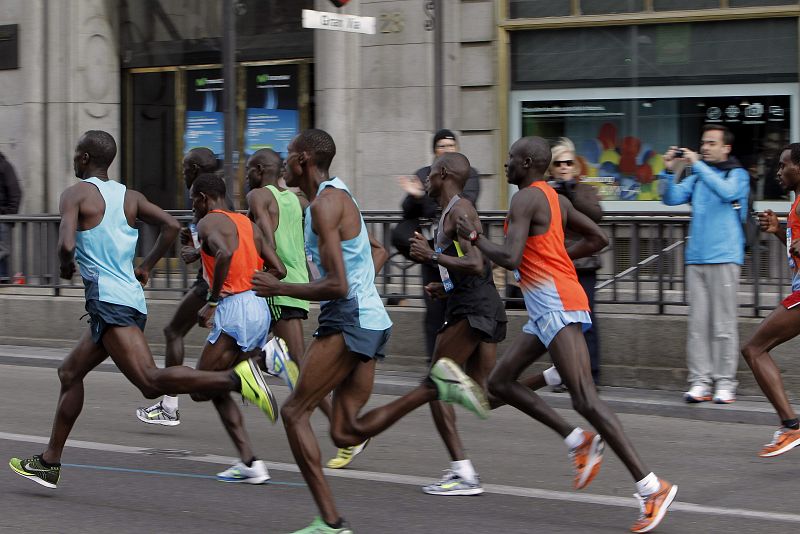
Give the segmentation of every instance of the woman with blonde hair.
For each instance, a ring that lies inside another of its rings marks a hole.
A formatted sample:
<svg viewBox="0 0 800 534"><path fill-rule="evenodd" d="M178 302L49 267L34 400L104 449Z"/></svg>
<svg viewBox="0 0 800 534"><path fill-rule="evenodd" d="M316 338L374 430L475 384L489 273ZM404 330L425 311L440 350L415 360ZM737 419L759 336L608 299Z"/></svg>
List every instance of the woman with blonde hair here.
<svg viewBox="0 0 800 534"><path fill-rule="evenodd" d="M552 157L549 171L551 176L550 185L554 187L558 193L567 197L577 209L595 222L601 221L603 213L595 187L580 182L580 167L574 144L569 138L561 138L551 149ZM595 287L597 278L596 273L601 266L600 258L596 255L578 259L573 262L580 282L589 299L592 327L584 333L590 355L592 376L596 384L599 378L599 342L596 319L593 312ZM581 239L580 235L565 230L565 244L568 249L572 243Z"/></svg>

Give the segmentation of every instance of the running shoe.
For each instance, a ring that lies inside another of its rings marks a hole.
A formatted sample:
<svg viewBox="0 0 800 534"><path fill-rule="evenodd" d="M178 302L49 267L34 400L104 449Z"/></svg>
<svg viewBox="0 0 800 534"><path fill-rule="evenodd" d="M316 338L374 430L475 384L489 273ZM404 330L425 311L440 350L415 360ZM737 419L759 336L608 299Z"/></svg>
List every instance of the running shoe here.
<svg viewBox="0 0 800 534"><path fill-rule="evenodd" d="M233 370L239 376L241 384L241 393L242 397L261 409L273 423L278 419L278 406L274 396L264 380L263 376L258 368L256 358L251 358L237 364Z"/></svg>
<svg viewBox="0 0 800 534"><path fill-rule="evenodd" d="M60 477L61 466L55 466L45 467L42 463L40 454L27 459L13 458L9 461L9 465L13 471L19 475L35 482L49 488L56 488Z"/></svg>
<svg viewBox="0 0 800 534"><path fill-rule="evenodd" d="M435 362L430 371L429 377L436 385L440 400L461 405L483 419L488 418L490 407L483 389L469 377L463 371L455 362L448 358L441 358Z"/></svg>
<svg viewBox="0 0 800 534"><path fill-rule="evenodd" d="M698 403L712 400L712 396L710 390L707 386L701 385L694 385L688 391L684 393L684 400L688 403Z"/></svg>
<svg viewBox="0 0 800 534"><path fill-rule="evenodd" d="M176 426L180 424L179 410L176 410L174 414L172 414L163 408L162 401L159 402L147 408L138 408L136 412L137 418L141 421L148 424L153 424L167 426Z"/></svg>
<svg viewBox="0 0 800 534"><path fill-rule="evenodd" d="M274 336L265 344L262 350L267 373L283 380L290 390L293 390L297 381L299 374L299 370L296 363L291 359L287 345L282 338Z"/></svg>
<svg viewBox="0 0 800 534"><path fill-rule="evenodd" d="M335 528L331 527L324 522L321 517L317 516L309 526L291 534L353 534L353 531L345 523L339 528Z"/></svg>
<svg viewBox="0 0 800 534"><path fill-rule="evenodd" d="M477 476L475 482L469 482L453 471L448 469L443 477L439 482L423 487L422 491L427 494L432 495L459 496L479 495L484 491Z"/></svg>
<svg viewBox="0 0 800 534"><path fill-rule="evenodd" d="M598 434L588 431L583 431L584 437L583 443L574 449L570 450L569 455L573 462L576 474L574 481L574 488L578 490L582 489L588 486L595 477L599 473L603 457L604 445L604 441Z"/></svg>
<svg viewBox="0 0 800 534"><path fill-rule="evenodd" d="M269 480L270 476L264 462L260 460L255 460L250 467L240 461L224 471L216 474L217 480L221 482L255 484L262 484Z"/></svg>
<svg viewBox="0 0 800 534"><path fill-rule="evenodd" d="M791 429L785 427L781 427L774 433L772 442L765 445L757 456L764 458L778 456L788 451L795 447L800 446L800 430Z"/></svg>
<svg viewBox="0 0 800 534"><path fill-rule="evenodd" d="M735 393L730 390L724 389L717 389L714 394L713 398L713 402L717 404L730 404L735 402L736 398Z"/></svg>
<svg viewBox="0 0 800 534"><path fill-rule="evenodd" d="M366 441L357 446L347 447L338 449L337 456L327 462L327 467L333 469L340 469L345 467L350 464L355 457L364 451L371 439L367 439Z"/></svg>
<svg viewBox="0 0 800 534"><path fill-rule="evenodd" d="M677 492L677 486L670 483L663 479L659 479L660 488L654 493L643 497L638 494L634 494L639 502L641 512L639 518L631 528L631 532L638 533L649 532L656 528L663 519Z"/></svg>

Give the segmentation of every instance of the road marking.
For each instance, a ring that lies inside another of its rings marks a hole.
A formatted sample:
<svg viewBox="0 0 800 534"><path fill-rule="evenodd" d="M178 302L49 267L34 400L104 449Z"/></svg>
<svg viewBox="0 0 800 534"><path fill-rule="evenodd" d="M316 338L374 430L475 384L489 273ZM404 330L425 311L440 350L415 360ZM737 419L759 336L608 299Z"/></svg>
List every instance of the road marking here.
<svg viewBox="0 0 800 534"><path fill-rule="evenodd" d="M491 484L484 484L485 493L536 499L550 500L630 508L638 508L638 503L635 499L604 495L561 491ZM800 515L735 508L715 507L675 501L669 510L691 513L800 524ZM352 470L333 470L325 468L325 474L331 477L418 486L430 484L430 478L379 472ZM67 440L66 447L129 454L143 455L152 454L152 449L146 448L77 440ZM236 462L238 458L215 455L203 455L199 456L168 456L172 459L214 464L229 465ZM45 444L49 441L48 437L12 433L0 432L0 440L5 440ZM295 464L265 461L266 468L287 472L300 472ZM109 470L122 470L122 468L105 468Z"/></svg>
<svg viewBox="0 0 800 534"><path fill-rule="evenodd" d="M186 473L152 470L93 465L81 464L75 464L63 463L63 467L83 468L84 469L108 471L128 473L179 477L218 480L215 475L210 475ZM269 480L262 485L277 485L299 487L307 487L306 483L287 482Z"/></svg>

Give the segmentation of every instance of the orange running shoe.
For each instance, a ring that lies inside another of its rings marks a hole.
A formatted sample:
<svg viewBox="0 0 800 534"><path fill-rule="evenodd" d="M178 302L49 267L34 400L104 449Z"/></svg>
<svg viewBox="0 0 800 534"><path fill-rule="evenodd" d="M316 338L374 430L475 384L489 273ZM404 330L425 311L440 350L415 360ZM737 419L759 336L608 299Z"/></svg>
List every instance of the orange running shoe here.
<svg viewBox="0 0 800 534"><path fill-rule="evenodd" d="M641 511L641 515L631 528L631 532L638 533L649 532L656 528L663 519L677 492L678 487L663 479L659 479L660 486L658 491L649 495L643 497L638 494L633 494L639 501Z"/></svg>
<svg viewBox="0 0 800 534"><path fill-rule="evenodd" d="M576 474L574 481L574 488L578 490L587 487L599 472L603 458L604 442L599 434L588 431L583 431L584 439L583 443L569 452L570 457L572 458Z"/></svg>
<svg viewBox="0 0 800 534"><path fill-rule="evenodd" d="M758 456L764 458L777 456L789 451L795 447L800 446L800 430L791 429L785 427L781 427L774 434L772 442L765 445L763 449L759 452Z"/></svg>

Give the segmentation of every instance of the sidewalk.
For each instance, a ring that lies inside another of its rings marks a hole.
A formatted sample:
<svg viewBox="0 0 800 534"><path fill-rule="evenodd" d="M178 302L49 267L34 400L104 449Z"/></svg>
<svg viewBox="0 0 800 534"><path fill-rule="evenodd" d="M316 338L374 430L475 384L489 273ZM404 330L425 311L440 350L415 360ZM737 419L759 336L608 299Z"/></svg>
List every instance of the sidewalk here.
<svg viewBox="0 0 800 534"><path fill-rule="evenodd" d="M603 386L599 389L600 395L617 413L648 415L694 420L779 426L778 418L773 409L763 396L740 397L732 405L719 405L708 402L696 404L687 404L682 399L682 391L651 390ZM0 345L0 365L16 365L57 368L67 351L53 348L10 345ZM374 393L384 395L402 395L417 386L425 375L424 362L414 368L382 369L380 365L375 380ZM571 409L571 401L568 393L554 393L545 388L539 393L554 408ZM120 372L109 358L96 369L102 372ZM196 359L186 358L185 365L195 366ZM163 367L163 357L156 356L156 364Z"/></svg>

